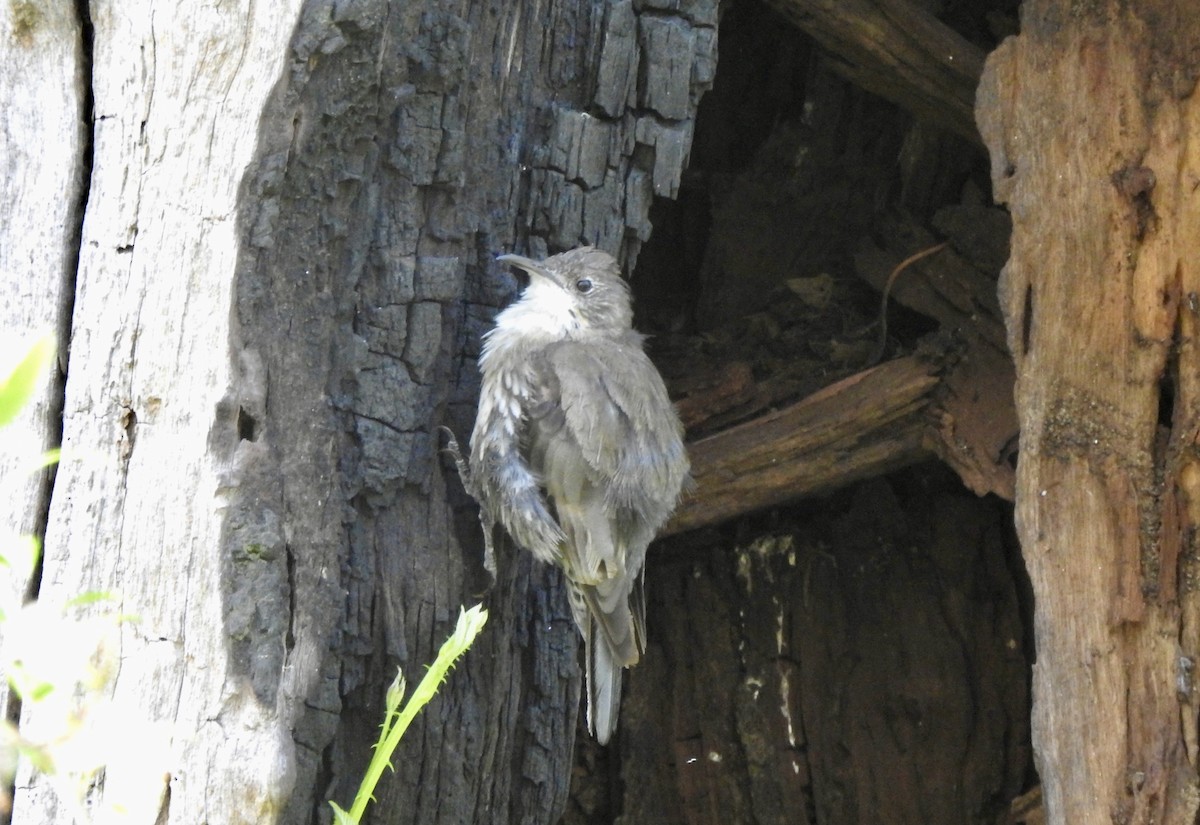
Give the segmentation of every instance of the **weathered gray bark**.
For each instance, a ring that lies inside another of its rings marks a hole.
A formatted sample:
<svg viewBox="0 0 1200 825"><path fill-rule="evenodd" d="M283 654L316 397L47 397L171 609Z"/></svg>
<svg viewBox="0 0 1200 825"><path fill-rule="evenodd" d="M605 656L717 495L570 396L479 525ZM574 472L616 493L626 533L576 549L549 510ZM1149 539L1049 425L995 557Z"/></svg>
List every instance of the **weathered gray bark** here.
<svg viewBox="0 0 1200 825"><path fill-rule="evenodd" d="M53 334L64 349L79 236L79 217L84 178L83 66L79 22L68 7L15 1L0 7L0 101L4 102L0 125L0 276L0 357L7 368L37 336ZM11 535L42 535L48 506L52 469L29 473L30 459L59 442L61 403L61 374L56 364L40 378L33 400L0 435L0 554L12 553ZM0 684L0 715L10 715L8 684ZM5 577L14 598L21 598L25 583Z"/></svg>
<svg viewBox="0 0 1200 825"><path fill-rule="evenodd" d="M256 120L281 68L295 8L246 6L239 17L230 9L125 3L95 8L95 35L88 83L94 96L94 157L76 279L63 427L64 446L71 454L58 471L47 532L41 600L54 605L89 590L121 593L118 610L140 618L123 626L114 697L175 726L177 760L144 789L149 796L164 794L170 777L170 822L194 822L202 810L214 821L269 821L293 789L295 773L289 727L298 707L258 703L231 667L221 594L220 528L226 517L227 459L208 447L214 409L232 379L228 346L233 269L237 248L237 184L256 148L244 133ZM19 778L15 822L62 821L66 816L40 776ZM294 658L286 676L295 694L304 695L312 670ZM299 637L298 644L311 650L322 640ZM27 714L22 724L38 724L37 714ZM109 786L121 780L110 771Z"/></svg>
<svg viewBox="0 0 1200 825"><path fill-rule="evenodd" d="M54 492L42 598L56 602L88 589L120 591L122 611L141 617L123 629L121 667L113 691L174 725L177 760L164 778L162 822L321 822L329 796L348 803L381 719L382 690L399 664L414 678L480 585L475 521L451 505L455 480L437 455L437 424L465 430L474 405L477 338L513 285L491 262L500 251L599 244L631 263L648 232L651 199L675 194L690 144L693 112L715 69L716 3L394 3L367 1L165 8L135 2L94 8L95 156L83 231L63 438L88 458L64 466ZM493 615L483 636L408 738L371 814L375 822L552 822L565 803L578 697L577 641L556 574L510 552L486 601ZM41 779L27 776L17 802L16 822L53 822L61 815Z"/></svg>
<svg viewBox="0 0 1200 825"><path fill-rule="evenodd" d="M254 227L240 278L241 344L266 362L268 407L253 412L268 443L276 430L297 435L277 442L277 462L288 467L291 451L326 453L321 445L306 446L311 398L331 397L320 430L333 433L340 477L348 546L325 563L341 565L350 601L328 628L339 636L327 660L331 675L311 717L301 723L303 769L338 798L347 798L369 753L383 685L396 662L411 670L427 659L479 579L478 554L458 549L433 427L446 420L462 434L474 412L477 338L511 286L490 261L495 252L527 245L535 252L593 242L631 260L648 229L647 214L652 196L674 194L687 152L691 112L714 67L715 5L693 6L681 14L637 13L631 4L553 5L542 11L500 2L459 7L361 7L350 17L299 28L295 73L279 93L282 134L298 119L297 131L264 154L245 225ZM376 818L380 822L552 821L565 803L577 701L576 638L555 574L511 553L502 556L500 578L488 598L493 622L443 697L424 716L398 762L398 779L381 789ZM324 495L325 481L304 471L286 490L297 502ZM312 351L305 353L282 329L304 317ZM289 818L301 818L314 801L297 795ZM474 544L478 529L468 511L461 535ZM241 494L255 508L264 498L253 482ZM345 721L336 729L329 723L340 706ZM305 68L316 54L324 55L311 74ZM298 575L305 553L294 547Z"/></svg>

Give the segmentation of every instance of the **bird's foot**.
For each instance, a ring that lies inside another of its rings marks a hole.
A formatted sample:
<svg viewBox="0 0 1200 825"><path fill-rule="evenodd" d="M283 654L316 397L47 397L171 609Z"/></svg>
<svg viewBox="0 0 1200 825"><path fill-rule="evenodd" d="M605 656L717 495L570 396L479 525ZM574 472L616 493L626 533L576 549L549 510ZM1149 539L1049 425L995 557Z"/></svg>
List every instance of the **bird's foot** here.
<svg viewBox="0 0 1200 825"><path fill-rule="evenodd" d="M465 490L478 502L479 498L476 494L471 470L468 460L463 454L459 444L452 430L445 426L439 426L438 430L446 436L446 446L441 449L450 455L454 461L459 476Z"/></svg>

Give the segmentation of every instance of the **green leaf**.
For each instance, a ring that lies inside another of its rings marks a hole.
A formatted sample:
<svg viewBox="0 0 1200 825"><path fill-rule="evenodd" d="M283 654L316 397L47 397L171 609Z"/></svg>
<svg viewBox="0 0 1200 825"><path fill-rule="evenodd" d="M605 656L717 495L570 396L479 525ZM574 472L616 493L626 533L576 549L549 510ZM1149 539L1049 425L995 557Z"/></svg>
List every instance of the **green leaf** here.
<svg viewBox="0 0 1200 825"><path fill-rule="evenodd" d="M55 688L53 684L46 682L42 682L33 686L31 690L24 694L22 698L29 699L35 702L41 701L53 693Z"/></svg>
<svg viewBox="0 0 1200 825"><path fill-rule="evenodd" d="M55 351L54 335L45 335L34 342L26 354L7 376L0 383L0 427L10 424L32 397L40 379L48 368Z"/></svg>
<svg viewBox="0 0 1200 825"><path fill-rule="evenodd" d="M6 568L0 580L5 582L4 587L0 587L0 604L13 609L19 608L24 599L24 591L36 569L41 555L41 543L34 535L20 535L5 538L8 546L7 552L0 556L0 567Z"/></svg>
<svg viewBox="0 0 1200 825"><path fill-rule="evenodd" d="M30 464L24 468L26 472L31 473L49 466L59 463L62 453L61 448L54 448L45 451L34 458Z"/></svg>
<svg viewBox="0 0 1200 825"><path fill-rule="evenodd" d="M329 803L334 812L334 820L335 825L358 825L358 820L352 817L349 813L342 809L334 802L330 801Z"/></svg>
<svg viewBox="0 0 1200 825"><path fill-rule="evenodd" d="M38 770L44 774L52 775L56 772L53 758L48 748L19 740L17 744L17 750L23 756Z"/></svg>
<svg viewBox="0 0 1200 825"><path fill-rule="evenodd" d="M388 715L396 713L406 692L406 682L404 678L402 669L398 669L397 674L393 681L389 686L385 695L385 704Z"/></svg>
<svg viewBox="0 0 1200 825"><path fill-rule="evenodd" d="M113 591L87 591L75 597L66 602L65 607L69 608L85 606L105 601L118 601L118 596Z"/></svg>

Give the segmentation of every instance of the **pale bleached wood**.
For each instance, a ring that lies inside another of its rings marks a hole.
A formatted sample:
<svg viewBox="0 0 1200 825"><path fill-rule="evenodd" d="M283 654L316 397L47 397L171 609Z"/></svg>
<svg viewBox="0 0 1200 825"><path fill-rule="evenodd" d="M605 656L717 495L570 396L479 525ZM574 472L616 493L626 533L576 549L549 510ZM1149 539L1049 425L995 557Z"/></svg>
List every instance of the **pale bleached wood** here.
<svg viewBox="0 0 1200 825"><path fill-rule="evenodd" d="M63 437L81 458L63 468L55 487L42 598L56 603L88 589L120 592L117 608L140 618L124 628L115 696L174 727L174 751L142 789L158 803L170 777L168 822L310 822L332 792L346 803L370 751L382 693L398 662L416 674L464 601L479 596L463 582L470 554L459 548L432 437L446 410L473 406L471 357L483 320L512 286L491 260L500 251L595 243L634 261L655 196L675 193L690 145L695 107L715 68L716 2L689 3L686 13L637 3L365 3L260 4L90 4L94 21L95 163L84 220ZM502 573L481 647L408 736L418 756L401 762L377 792L381 822L553 821L565 806L578 684L576 645L557 575L518 555ZM25 775L17 802L17 823L62 821L45 782ZM626 80L614 98L596 80L607 73Z"/></svg>
<svg viewBox="0 0 1200 825"><path fill-rule="evenodd" d="M66 314L78 240L78 216L83 183L85 134L83 115L82 59L79 23L68 4L17 2L0 5L0 204L0 362L6 370L35 337L48 334L65 340ZM58 442L61 389L57 364L41 376L33 401L0 435L0 530L4 545L0 553L10 554L9 536L41 532L49 496L49 470L29 474L29 460ZM3 578L13 591L7 595L19 599L25 583ZM0 705L7 705L8 690L0 687Z"/></svg>
<svg viewBox="0 0 1200 825"><path fill-rule="evenodd" d="M60 4L11 3L0 8L0 103L3 107L3 124L0 128L0 191L4 205L0 228L0 304L2 339L0 361L6 368L36 336L65 330L64 302L68 300L78 236L78 215L84 167L83 91L79 25L68 8ZM33 402L0 438L0 475L6 485L0 499L0 526L21 533L34 533L46 504L44 476L13 478L22 460L57 443L57 366L43 375Z"/></svg>
<svg viewBox="0 0 1200 825"><path fill-rule="evenodd" d="M289 797L294 779L293 699L315 675L304 650L319 640L299 638L275 707L260 704L230 668L221 590L223 497L234 469L208 449L219 402L245 381L234 372L230 349L233 276L238 246L235 203L241 179L256 148L256 131L267 96L279 79L300 3L161 4L134 1L92 4L95 56L90 79L95 97L94 161L83 226L66 390L63 441L73 458L60 467L52 501L40 598L53 605L88 590L119 592L118 603L104 606L138 618L124 625L113 697L170 726L172 756L140 790L165 805L166 780L172 785L161 823L271 822ZM20 779L13 821L19 824L66 821L42 779L26 774ZM79 30L70 4L28 3L39 11L55 6L64 17L61 37ZM138 749L132 725L128 741L113 742L114 754ZM106 787L129 779L112 769ZM21 723L37 725L36 713Z"/></svg>

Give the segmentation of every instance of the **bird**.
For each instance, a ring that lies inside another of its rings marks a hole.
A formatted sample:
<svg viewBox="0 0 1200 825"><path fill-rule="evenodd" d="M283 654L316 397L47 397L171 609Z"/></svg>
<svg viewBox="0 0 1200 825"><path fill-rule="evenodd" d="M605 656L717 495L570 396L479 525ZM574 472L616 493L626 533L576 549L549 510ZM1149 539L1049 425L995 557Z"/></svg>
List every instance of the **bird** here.
<svg viewBox="0 0 1200 825"><path fill-rule="evenodd" d="M691 478L681 423L660 374L644 351L644 337L633 329L631 295L615 258L598 248L581 247L537 261L508 253L496 259L526 272L530 279L518 299L497 315L493 329L485 334L480 358L481 392L470 444L469 480L487 533L498 521L517 545L542 562L558 566L564 574L572 615L584 642L588 730L604 745L616 730L624 669L637 664L646 649L644 570L647 547L672 514Z"/></svg>

